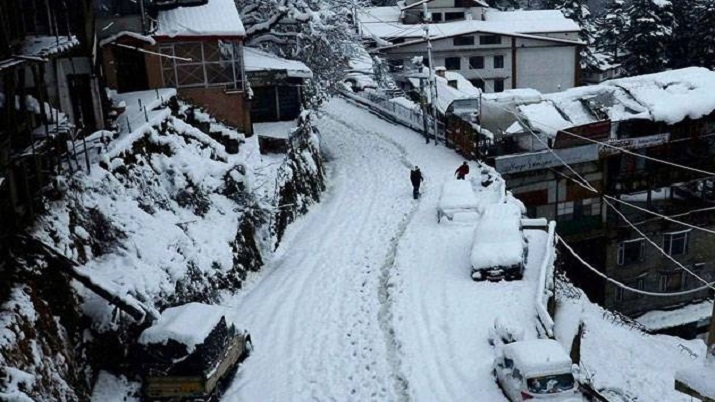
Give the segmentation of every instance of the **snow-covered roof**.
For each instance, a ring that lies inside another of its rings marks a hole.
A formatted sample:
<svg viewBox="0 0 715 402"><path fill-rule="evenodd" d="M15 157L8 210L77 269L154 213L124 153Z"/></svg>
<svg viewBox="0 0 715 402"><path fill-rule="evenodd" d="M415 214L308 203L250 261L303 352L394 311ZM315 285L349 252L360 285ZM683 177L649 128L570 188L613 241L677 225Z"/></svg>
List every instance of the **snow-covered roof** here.
<svg viewBox="0 0 715 402"><path fill-rule="evenodd" d="M179 7L167 10L159 10L157 20L157 29L153 36L157 37L200 37L207 36L230 37L245 37L245 31L234 0L210 0L205 5L186 7Z"/></svg>
<svg viewBox="0 0 715 402"><path fill-rule="evenodd" d="M552 10L536 10L512 12L504 12L496 10L489 10L485 15L486 20L470 20L454 21L429 25L430 29L430 35L434 38L452 36L475 32L511 34L531 34L565 32L579 32L579 25L572 20L565 17L561 12ZM376 8L365 8L359 14L363 37L394 38L422 38L424 34L423 24L401 24L399 10L395 6L396 12L388 7L380 7L373 11ZM552 38L543 39L556 40Z"/></svg>
<svg viewBox="0 0 715 402"><path fill-rule="evenodd" d="M437 94L436 105L438 110L444 114L455 99L472 98L478 98L480 95L480 90L472 85L471 82L458 73L450 71L444 71L445 78L435 75L436 90ZM413 87L420 88L419 78L420 74L424 79L428 78L427 68L423 68L422 73L418 73L411 76L408 79ZM456 89L448 83L456 81ZM444 67L435 67L436 70L444 69Z"/></svg>
<svg viewBox="0 0 715 402"><path fill-rule="evenodd" d="M650 330L659 330L692 323L708 319L711 315L713 310L713 301L706 301L701 303L691 304L674 310L664 311L660 310L650 311L637 318L636 320Z"/></svg>
<svg viewBox="0 0 715 402"><path fill-rule="evenodd" d="M0 70L24 63L29 60L38 61L45 61L45 58L65 52L80 44L75 36L26 36L18 55L0 61Z"/></svg>
<svg viewBox="0 0 715 402"><path fill-rule="evenodd" d="M710 398L715 398L715 381L712 380L715 378L715 357L706 360L702 367L696 367L678 371L676 372L675 379L683 383L693 390L697 392L702 396Z"/></svg>
<svg viewBox="0 0 715 402"><path fill-rule="evenodd" d="M481 268L502 266L506 267L522 263L525 243L521 229L521 208L515 203L508 202L490 205L486 207L474 232L474 242L471 254L471 260L473 268Z"/></svg>
<svg viewBox="0 0 715 402"><path fill-rule="evenodd" d="M536 340L531 340L515 342L504 346L503 349L504 355L514 360L515 366L527 376L560 372L571 372L572 361L563 348L557 341L549 339L538 339Z"/></svg>
<svg viewBox="0 0 715 402"><path fill-rule="evenodd" d="M312 78L312 71L303 63L299 61L286 59L277 56L255 48L244 47L244 55L245 71L250 72L254 71L275 70L286 70L288 77L308 78Z"/></svg>
<svg viewBox="0 0 715 402"><path fill-rule="evenodd" d="M160 317L153 325L142 332L139 338L139 342L144 345L155 344L166 344L170 339L187 346L187 350L190 354L198 344L202 344L209 334L226 314L226 308L199 303L189 303L176 307L168 308L162 312Z"/></svg>
<svg viewBox="0 0 715 402"><path fill-rule="evenodd" d="M121 31L104 39L99 42L99 46L102 47L114 42L121 38L125 37L129 37L146 43L150 45L155 45L156 43L154 39L150 36L142 35L142 34L130 31Z"/></svg>
<svg viewBox="0 0 715 402"><path fill-rule="evenodd" d="M633 119L643 119L670 124L675 124L687 118L698 119L715 111L715 72L700 67L687 68L646 75L611 80L597 85L573 88L560 92L542 95L542 102L534 104L519 106L518 109L531 126L550 136L555 135L558 130L590 123L606 119L621 121Z"/></svg>

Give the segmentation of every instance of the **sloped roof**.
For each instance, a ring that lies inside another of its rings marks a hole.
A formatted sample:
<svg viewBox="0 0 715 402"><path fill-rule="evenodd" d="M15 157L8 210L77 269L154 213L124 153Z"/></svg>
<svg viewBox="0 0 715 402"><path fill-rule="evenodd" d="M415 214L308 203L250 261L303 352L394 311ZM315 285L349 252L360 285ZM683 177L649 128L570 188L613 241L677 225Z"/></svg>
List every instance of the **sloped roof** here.
<svg viewBox="0 0 715 402"><path fill-rule="evenodd" d="M234 1L230 0L210 0L205 5L186 7L179 7L167 10L160 10L157 19L158 28L153 35L157 37L204 37L208 36L215 37L244 37L246 33Z"/></svg>
<svg viewBox="0 0 715 402"><path fill-rule="evenodd" d="M285 59L258 49L249 47L244 47L244 67L246 72L270 70L286 70L288 77L312 78L312 71L301 61Z"/></svg>

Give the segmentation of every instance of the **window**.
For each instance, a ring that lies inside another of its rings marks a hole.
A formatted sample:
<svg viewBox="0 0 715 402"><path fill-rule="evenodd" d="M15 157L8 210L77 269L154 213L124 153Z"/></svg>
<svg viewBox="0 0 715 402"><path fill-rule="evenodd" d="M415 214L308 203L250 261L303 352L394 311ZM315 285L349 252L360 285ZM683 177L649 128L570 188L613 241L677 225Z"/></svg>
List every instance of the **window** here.
<svg viewBox="0 0 715 402"><path fill-rule="evenodd" d="M441 13L432 13L432 21L435 22L442 22L443 18L443 14Z"/></svg>
<svg viewBox="0 0 715 402"><path fill-rule="evenodd" d="M635 262L639 262L643 260L644 253L645 239L639 239L629 240L618 243L617 265L621 266L630 264Z"/></svg>
<svg viewBox="0 0 715 402"><path fill-rule="evenodd" d="M504 80L502 79L495 79L494 82L494 92L503 92L504 90Z"/></svg>
<svg viewBox="0 0 715 402"><path fill-rule="evenodd" d="M646 290L645 283L645 278L638 278L635 283L635 288L639 290ZM634 293L632 297L637 299L643 297L643 295L639 293Z"/></svg>
<svg viewBox="0 0 715 402"><path fill-rule="evenodd" d="M685 231L676 232L670 233L665 233L663 236L663 250L672 256L682 255L687 253L688 245L688 236L690 229Z"/></svg>
<svg viewBox="0 0 715 402"><path fill-rule="evenodd" d="M484 57L482 56L473 56L469 58L470 69L483 69L484 67Z"/></svg>
<svg viewBox="0 0 715 402"><path fill-rule="evenodd" d="M460 20L464 19L464 12L445 12L444 17L444 21L451 21Z"/></svg>
<svg viewBox="0 0 715 402"><path fill-rule="evenodd" d="M448 80L448 86L452 87L456 89L458 88L458 84L457 80Z"/></svg>
<svg viewBox="0 0 715 402"><path fill-rule="evenodd" d="M471 79L470 82L474 87L478 88L482 91L484 91L485 87L485 81L481 79Z"/></svg>
<svg viewBox="0 0 715 402"><path fill-rule="evenodd" d="M453 45L456 46L467 46L474 45L475 41L474 40L474 36L470 35L468 36L458 36L453 38Z"/></svg>
<svg viewBox="0 0 715 402"><path fill-rule="evenodd" d="M389 40L394 44L398 44L406 42L404 37L401 38L396 38Z"/></svg>
<svg viewBox="0 0 715 402"><path fill-rule="evenodd" d="M675 273L667 273L661 274L660 279L660 292L674 292L679 291L683 289L683 272L679 272Z"/></svg>
<svg viewBox="0 0 715 402"><path fill-rule="evenodd" d="M600 198L592 198L588 199L581 200L582 206L582 215L589 216L597 216L601 214L601 203Z"/></svg>
<svg viewBox="0 0 715 402"><path fill-rule="evenodd" d="M624 289L619 286L618 285L615 289L615 301L619 302L623 301L624 291Z"/></svg>
<svg viewBox="0 0 715 402"><path fill-rule="evenodd" d="M240 59L241 51L238 44L233 42L219 40L214 42L210 41L178 43L163 46L159 49L161 53L170 56L161 58L161 68L164 85L178 88L191 87L217 87L242 88L241 63Z"/></svg>
<svg viewBox="0 0 715 402"><path fill-rule="evenodd" d="M481 35L479 41L480 45L488 45L501 44L501 36L497 35Z"/></svg>
<svg viewBox="0 0 715 402"><path fill-rule="evenodd" d="M469 6L469 1L465 0L454 0L454 8L470 7Z"/></svg>
<svg viewBox="0 0 715 402"><path fill-rule="evenodd" d="M448 70L460 70L461 68L460 57L448 57L446 58L445 59L445 68Z"/></svg>
<svg viewBox="0 0 715 402"><path fill-rule="evenodd" d="M557 215L559 220L570 220L573 218L574 204L573 202L561 202L557 204Z"/></svg>
<svg viewBox="0 0 715 402"><path fill-rule="evenodd" d="M500 68L504 68L504 56L502 55L495 55L493 61L493 65L495 69Z"/></svg>

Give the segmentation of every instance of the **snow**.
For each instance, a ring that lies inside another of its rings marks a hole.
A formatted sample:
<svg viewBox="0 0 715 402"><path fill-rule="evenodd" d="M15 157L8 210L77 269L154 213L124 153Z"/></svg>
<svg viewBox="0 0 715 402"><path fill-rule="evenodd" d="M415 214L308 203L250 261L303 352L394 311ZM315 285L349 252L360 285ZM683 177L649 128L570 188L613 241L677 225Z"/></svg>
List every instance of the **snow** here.
<svg viewBox="0 0 715 402"><path fill-rule="evenodd" d="M129 37L146 43L150 45L155 45L156 41L150 36L143 35L139 33L130 31L122 31L103 39L99 42L99 46L102 47L112 43L123 37Z"/></svg>
<svg viewBox="0 0 715 402"><path fill-rule="evenodd" d="M278 122L254 123L253 125L255 134L261 137L279 138L288 139L297 127L297 121L280 121Z"/></svg>
<svg viewBox="0 0 715 402"><path fill-rule="evenodd" d="M538 277L547 253L547 234L542 230L524 230L529 252L522 281L477 284L470 279L470 252L475 224L438 225L433 214L439 203L441 182L464 160L445 146L425 145L421 134L379 119L338 97L324 109L318 124L328 164L329 187L321 202L289 227L281 244L260 272L251 273L240 292L225 297L220 304L230 309L225 318L242 323L251 332L255 348L224 395L223 400L272 401L303 400L452 402L468 400L498 402L506 400L491 374L495 351L486 341L497 320L508 319L527 342L538 337L536 303ZM648 335L628 326L584 298L559 300L555 330L557 340L568 350L579 323L587 328L582 343L582 370L593 375L594 385L629 393L644 401L688 401L673 390L675 371L702 366L706 346L700 341ZM187 212L178 216L167 211L145 216L130 204L137 191L120 191L100 197L96 190L87 194L103 211L111 208L136 220L121 219L131 239L143 247L114 253L87 267L108 275L122 271L114 277L134 292L154 294L172 287L190 259L202 267L214 260L226 261L217 243L228 242L235 233L236 215L214 211L201 218ZM490 208L519 222L524 206L506 193L497 173L485 168L495 179L495 183L474 193L491 217ZM203 175L217 167L205 150L204 159L184 154L172 161L157 155L151 163L166 170L195 171L213 187L216 174ZM421 199L412 201L409 170L418 164L425 177ZM214 194L212 199L220 209L230 210L234 205ZM67 226L70 216L59 213L55 227ZM258 159L255 135L245 142ZM258 171L258 178L270 183L271 175ZM151 292L141 291L141 286L156 286Z"/></svg>
<svg viewBox="0 0 715 402"><path fill-rule="evenodd" d="M712 380L715 378L715 358L711 358L701 367L691 368L679 371L676 375L676 379L682 382L700 394L710 398L715 398L715 381Z"/></svg>
<svg viewBox="0 0 715 402"><path fill-rule="evenodd" d="M269 70L285 70L288 77L307 78L312 78L312 71L301 61L285 59L258 49L249 47L243 47L244 55L245 71L249 72Z"/></svg>
<svg viewBox="0 0 715 402"><path fill-rule="evenodd" d="M485 210L474 231L474 242L471 253L471 262L473 268L506 267L522 263L524 259L524 249L526 245L521 230L521 210L518 205L510 203L500 204L489 205Z"/></svg>
<svg viewBox="0 0 715 402"><path fill-rule="evenodd" d="M245 36L245 31L234 0L209 0L207 4L188 7L179 7L167 10L159 10L157 20L157 29L152 36L157 37L189 37L218 36L234 38Z"/></svg>
<svg viewBox="0 0 715 402"><path fill-rule="evenodd" d="M692 304L676 309L667 311L654 310L646 313L635 319L650 330L660 330L664 329L701 321L709 319L713 311L713 301L703 302Z"/></svg>
<svg viewBox="0 0 715 402"><path fill-rule="evenodd" d="M96 380L91 398L92 401L103 402L139 402L140 400L137 396L141 390L141 384L130 380L123 376L116 376L106 371L101 370L99 373Z"/></svg>
<svg viewBox="0 0 715 402"><path fill-rule="evenodd" d="M699 67L691 67L647 75L616 79L597 85L573 88L561 92L543 95L540 103L518 106L519 111L532 127L550 136L554 136L558 130L602 120L601 113L614 122L635 119L643 119L670 124L678 123L686 118L699 119L715 111L715 72ZM485 95L485 106L490 98Z"/></svg>
<svg viewBox="0 0 715 402"><path fill-rule="evenodd" d="M430 28L430 34L434 37L444 37L475 32L482 32L511 34L536 34L571 32L579 32L579 25L572 20L565 17L560 11L552 10L536 10L509 12L490 10L485 14L485 20L468 20L448 22L436 24L428 24ZM380 38L396 38L401 37L417 39L423 36L423 24L406 25L399 22L399 9L388 7L378 7L376 8L365 8L358 13L362 31L363 37L367 39L374 36ZM395 14L394 9L398 10Z"/></svg>
<svg viewBox="0 0 715 402"><path fill-rule="evenodd" d="M439 205L440 209L444 210L455 209L472 209L476 211L481 205L475 194L470 181L466 180L456 180L452 178L444 183L442 187L442 192L440 196Z"/></svg>
<svg viewBox="0 0 715 402"><path fill-rule="evenodd" d="M39 57L43 58L61 53L71 49L79 45L79 40L74 36L26 36L20 52L21 56Z"/></svg>
<svg viewBox="0 0 715 402"><path fill-rule="evenodd" d="M417 110L419 110L419 105L412 101L404 97L398 97L394 98L391 98L389 101L400 105L408 109Z"/></svg>
<svg viewBox="0 0 715 402"><path fill-rule="evenodd" d="M146 345L155 344L166 344L170 339L187 346L187 351L190 355L198 344L202 344L210 333L227 313L227 310L221 307L194 302L164 310L159 318L153 325L142 332L139 338L139 343Z"/></svg>
<svg viewBox="0 0 715 402"><path fill-rule="evenodd" d="M523 372L525 376L536 376L554 373L571 372L572 361L563 348L557 341L549 339L537 339L514 342L503 346L503 352L505 356L513 359L516 367Z"/></svg>

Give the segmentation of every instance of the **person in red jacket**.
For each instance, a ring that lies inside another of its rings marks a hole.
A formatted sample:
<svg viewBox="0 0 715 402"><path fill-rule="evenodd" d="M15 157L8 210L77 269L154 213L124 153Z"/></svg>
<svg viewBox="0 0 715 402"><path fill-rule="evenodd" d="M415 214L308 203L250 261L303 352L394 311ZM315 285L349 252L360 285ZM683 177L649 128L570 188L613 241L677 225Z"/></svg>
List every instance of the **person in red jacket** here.
<svg viewBox="0 0 715 402"><path fill-rule="evenodd" d="M464 180L466 175L469 173L469 167L466 161L463 164L456 169L455 174L456 175L458 180Z"/></svg>

